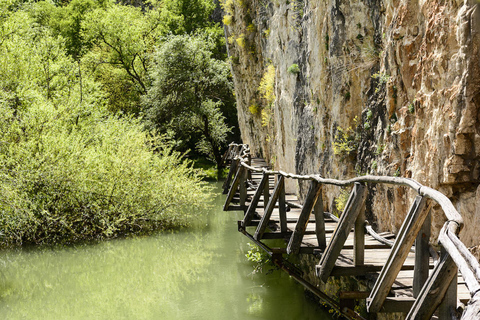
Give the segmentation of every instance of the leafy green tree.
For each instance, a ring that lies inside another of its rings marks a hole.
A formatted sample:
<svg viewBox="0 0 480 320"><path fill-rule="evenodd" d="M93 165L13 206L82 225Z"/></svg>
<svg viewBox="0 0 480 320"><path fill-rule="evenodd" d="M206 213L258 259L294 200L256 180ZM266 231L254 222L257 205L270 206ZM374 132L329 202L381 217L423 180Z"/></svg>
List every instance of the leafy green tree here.
<svg viewBox="0 0 480 320"><path fill-rule="evenodd" d="M155 63L151 70L152 85L143 101L145 117L150 127L156 129L160 132L172 132L178 141L184 141L183 149L194 144L196 150L209 156L220 166L223 148L232 129L226 124L226 119L222 110L228 107L232 108L232 84L229 68L227 63L212 57L212 49L215 45L210 39L200 36L178 35L167 36L154 55Z"/></svg>
<svg viewBox="0 0 480 320"><path fill-rule="evenodd" d="M19 245L25 243L70 243L76 241L114 237L130 232L137 232L188 225L191 220L191 207L205 206L204 187L189 163L183 161L181 155L172 151L172 145L161 138L145 132L139 119L114 116L106 110L102 89L89 74L79 77L78 64L68 52L65 39L44 25L35 23L35 18L26 10L9 11L0 21L0 195L0 245Z"/></svg>
<svg viewBox="0 0 480 320"><path fill-rule="evenodd" d="M106 9L98 9L89 13L83 23L83 38L95 46L85 55L84 62L89 70L93 70L96 77L104 86L104 90L108 93L112 111L138 112L139 100L141 95L146 94L149 83L147 75L150 55L158 41L159 36L163 33L160 27L158 12L152 9L145 12L136 7L113 4Z"/></svg>

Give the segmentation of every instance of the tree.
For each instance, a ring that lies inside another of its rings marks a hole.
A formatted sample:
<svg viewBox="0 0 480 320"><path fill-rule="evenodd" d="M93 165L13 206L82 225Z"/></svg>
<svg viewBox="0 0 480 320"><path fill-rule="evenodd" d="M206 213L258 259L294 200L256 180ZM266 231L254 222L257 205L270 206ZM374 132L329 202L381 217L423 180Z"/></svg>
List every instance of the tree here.
<svg viewBox="0 0 480 320"><path fill-rule="evenodd" d="M232 92L232 83L229 68L227 63L212 57L212 50L216 44L206 36L170 35L164 39L163 43L154 54L154 62L150 76L152 80L152 85L143 100L144 114L147 122L150 127L164 133L171 132L178 141L187 141L181 145L185 148L194 144L196 150L207 155L213 159L218 167L221 163L222 151L231 129L226 123L222 109L234 107L231 100Z"/></svg>

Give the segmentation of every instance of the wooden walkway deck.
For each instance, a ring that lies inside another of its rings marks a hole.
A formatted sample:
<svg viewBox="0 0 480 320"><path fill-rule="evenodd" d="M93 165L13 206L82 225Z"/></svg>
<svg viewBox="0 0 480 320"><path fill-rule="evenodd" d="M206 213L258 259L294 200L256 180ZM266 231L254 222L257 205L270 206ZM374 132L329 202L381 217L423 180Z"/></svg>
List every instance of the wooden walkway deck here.
<svg viewBox="0 0 480 320"><path fill-rule="evenodd" d="M381 233L375 237L365 232L363 205L365 193L362 185L356 183L345 210L350 212L339 219L323 211L320 188L313 182L304 204L301 204L295 195L284 193L284 175L272 175L243 169L238 162L232 162L230 175L224 185L224 192L228 193L224 210L244 210L245 218L238 222L239 230L272 256L274 260L291 274L296 274L281 262L286 254L315 254L319 263L316 267L317 276L324 282L331 276L367 276L375 285L367 291L359 292L339 292L340 302L327 296L300 276L295 276L299 281L347 318L352 319L363 319L353 311L353 300L366 300L371 314L379 313L402 312L410 319L454 319L454 309L470 301L471 295L463 277L453 268L448 269L457 274L453 281L442 288L430 288L430 296L437 291L441 296L445 291L445 298L430 303L437 304L432 311L424 311L425 307L415 303L428 279L435 278L432 273L439 272L434 266L444 263L444 259L435 261L429 254L428 242L423 244L423 254L414 252L422 248L417 239L417 249L410 244L410 248L399 248L397 243L413 243L417 237L416 232L413 239L407 240L402 238L412 237L408 231L411 226L405 222L404 233L400 229L399 236L389 233ZM267 168L267 164L260 158L248 158L249 166L257 168ZM422 212L424 203L420 196L416 198L410 213L413 217L417 211ZM269 239L285 239L285 246L273 248ZM429 232L424 227L420 232L420 236L429 238ZM391 241L391 245L380 242L378 237ZM423 266L419 269L419 260L424 261ZM412 220L412 225L424 223ZM428 215L424 222L430 226ZM414 309L421 310L415 313Z"/></svg>

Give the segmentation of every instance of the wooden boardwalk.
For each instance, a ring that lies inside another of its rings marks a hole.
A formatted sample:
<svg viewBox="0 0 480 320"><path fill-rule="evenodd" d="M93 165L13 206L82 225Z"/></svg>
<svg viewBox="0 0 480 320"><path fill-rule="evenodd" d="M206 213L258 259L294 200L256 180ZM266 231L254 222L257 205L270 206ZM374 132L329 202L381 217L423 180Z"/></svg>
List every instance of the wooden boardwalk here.
<svg viewBox="0 0 480 320"><path fill-rule="evenodd" d="M267 168L265 161L260 158L251 158L245 159L246 166L241 166L239 159L231 162L231 172L223 187L227 197L224 210L243 210L246 216L239 223L239 230L272 256L274 261L325 302L349 319L363 319L353 311L354 300L365 300L370 314L396 312L402 312L410 319L453 319L454 311L462 304L467 305L472 297L471 292L455 266L442 268L448 262L444 253L441 260L429 244L421 238L428 240L430 224L428 212L430 208L425 208L426 198L417 196L398 236L390 233L375 234L371 228L365 228L364 207L366 186L355 182L344 212L339 219L324 211L321 196L321 185L313 181L304 203L302 205L294 194L285 194L284 179L293 175L283 174L266 174L266 170L248 170L249 165L252 168ZM339 292L340 301L332 299L285 264L281 258L288 254L313 254L317 259L316 274L325 283L329 277L340 276L357 276L368 277L374 285L366 291L346 292ZM280 247L271 247L269 239L285 239L285 245ZM440 277L444 277L443 284L438 284ZM428 287L429 279L433 279L432 284Z"/></svg>

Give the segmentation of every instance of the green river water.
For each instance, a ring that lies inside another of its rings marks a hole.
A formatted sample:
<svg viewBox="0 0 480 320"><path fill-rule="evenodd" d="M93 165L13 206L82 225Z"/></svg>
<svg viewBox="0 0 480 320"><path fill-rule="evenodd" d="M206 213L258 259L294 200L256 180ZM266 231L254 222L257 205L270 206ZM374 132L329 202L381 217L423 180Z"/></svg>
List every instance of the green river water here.
<svg viewBox="0 0 480 320"><path fill-rule="evenodd" d="M241 218L240 212L222 212L222 206L225 196L218 194L212 210L201 217L202 227L188 232L162 233L146 237L135 237L72 247L41 248L4 251L0 252L0 314L2 319L176 319L276 319L331 319L328 313L306 298L302 287L280 270L269 274L252 274L252 263L246 260L245 255L249 248L248 239L236 231L236 220Z"/></svg>

